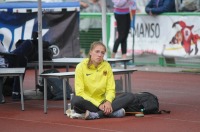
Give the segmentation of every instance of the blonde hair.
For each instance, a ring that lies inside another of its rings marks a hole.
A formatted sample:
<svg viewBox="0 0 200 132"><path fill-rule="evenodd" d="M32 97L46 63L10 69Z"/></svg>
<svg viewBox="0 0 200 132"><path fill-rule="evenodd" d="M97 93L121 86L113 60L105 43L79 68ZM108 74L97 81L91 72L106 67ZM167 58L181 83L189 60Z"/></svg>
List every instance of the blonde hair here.
<svg viewBox="0 0 200 132"><path fill-rule="evenodd" d="M88 56L89 60L87 65L88 69L90 67L92 63L91 60L90 51L92 51L96 46L100 46L99 45L104 47L106 53L106 46L100 41L96 41L94 42L90 45L90 48Z"/></svg>

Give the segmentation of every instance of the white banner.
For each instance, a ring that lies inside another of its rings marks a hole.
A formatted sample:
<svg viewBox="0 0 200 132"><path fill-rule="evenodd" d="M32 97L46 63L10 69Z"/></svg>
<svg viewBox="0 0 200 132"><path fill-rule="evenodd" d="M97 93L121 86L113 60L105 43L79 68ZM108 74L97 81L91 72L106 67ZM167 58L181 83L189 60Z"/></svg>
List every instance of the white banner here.
<svg viewBox="0 0 200 132"><path fill-rule="evenodd" d="M159 55L171 57L195 57L200 56L200 23L199 25L200 17L198 16L179 16L173 15L169 16L165 15L155 16L141 15L137 15L136 17L135 24L134 37L135 35L134 42L134 54L136 55L140 55L146 53ZM109 48L110 46L111 52L113 46L116 34L114 25L115 21L114 17L112 17L111 22L111 35L109 43ZM128 45L127 54L129 57L132 53L133 45L133 40L131 33L130 34L128 38ZM120 56L121 50L119 47L117 55Z"/></svg>

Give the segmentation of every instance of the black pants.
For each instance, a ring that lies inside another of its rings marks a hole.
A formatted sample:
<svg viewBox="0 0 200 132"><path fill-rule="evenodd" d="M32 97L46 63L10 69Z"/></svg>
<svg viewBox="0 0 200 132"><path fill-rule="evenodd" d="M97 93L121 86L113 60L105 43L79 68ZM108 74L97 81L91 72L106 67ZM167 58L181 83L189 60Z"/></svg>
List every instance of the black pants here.
<svg viewBox="0 0 200 132"><path fill-rule="evenodd" d="M116 53L120 44L121 44L121 48L122 54L126 54L127 52L127 39L129 32L131 19L130 21L130 14L115 14L115 18L117 23L117 27L118 35L117 39L115 41L113 49L113 53Z"/></svg>
<svg viewBox="0 0 200 132"><path fill-rule="evenodd" d="M99 114L100 118L103 117L104 117L104 113L100 109L90 102L79 96L74 96L71 102L72 108L74 108L74 110L78 113L85 113L87 109L88 110L91 112L97 112ZM113 111L116 111L122 108L126 109L125 108L134 100L134 97L132 93L124 93L118 96L113 100L112 105Z"/></svg>

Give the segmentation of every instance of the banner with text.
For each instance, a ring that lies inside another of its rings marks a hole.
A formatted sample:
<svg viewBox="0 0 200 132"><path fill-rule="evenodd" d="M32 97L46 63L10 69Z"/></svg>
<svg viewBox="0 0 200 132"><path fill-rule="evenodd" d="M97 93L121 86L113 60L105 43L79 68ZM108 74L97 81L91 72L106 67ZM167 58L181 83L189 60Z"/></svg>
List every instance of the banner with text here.
<svg viewBox="0 0 200 132"><path fill-rule="evenodd" d="M154 54L169 57L195 57L200 56L200 26L198 23L200 20L199 16L179 16L174 15L170 16L165 15L155 16L142 15L138 15L136 16L135 25L135 30L131 32L130 30L130 33L128 37L127 55L130 56L133 52L133 48L134 50L134 55L150 54ZM112 17L111 22L111 35L109 43L109 48L112 50L115 38L117 37L117 33L116 28L114 25L115 21L114 17ZM120 56L121 50L119 47L118 52L118 56ZM133 38L134 35L134 40Z"/></svg>
<svg viewBox="0 0 200 132"><path fill-rule="evenodd" d="M54 58L67 57L79 57L80 55L79 33L79 12L77 11L65 11L61 12L49 12L43 13L42 18L43 25L42 23L43 31L42 29L43 36L43 40L49 42L54 53ZM16 13L4 12L0 12L0 39L8 50L8 51L12 51L15 47L15 43L20 39L32 39L32 34L33 32L37 32L38 28L37 13Z"/></svg>

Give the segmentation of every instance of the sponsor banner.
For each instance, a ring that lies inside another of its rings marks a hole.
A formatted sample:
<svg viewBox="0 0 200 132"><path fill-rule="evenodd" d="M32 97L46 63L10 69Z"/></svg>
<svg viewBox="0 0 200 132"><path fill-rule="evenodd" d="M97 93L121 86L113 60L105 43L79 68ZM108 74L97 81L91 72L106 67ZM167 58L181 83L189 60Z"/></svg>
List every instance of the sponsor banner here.
<svg viewBox="0 0 200 132"><path fill-rule="evenodd" d="M43 29L42 31L43 35L43 39L44 41L48 41L52 46L52 48L54 52L54 58L63 57L79 57L80 55L79 38L79 12L75 11L65 12L67 11L63 12L57 12L55 13L51 12L43 13L42 20L43 24L42 25ZM8 51L11 51L15 49L15 43L20 39L32 39L32 34L33 32L38 30L38 28L37 13L16 13L4 12L0 12L0 39L4 44Z"/></svg>
<svg viewBox="0 0 200 132"><path fill-rule="evenodd" d="M128 38L128 47L127 45L128 51L128 57L129 55L130 57L133 52L133 35L134 37L134 53L135 55L150 54L160 55L168 57L195 57L200 56L200 26L198 23L200 20L199 16L178 16L174 15L170 16L165 15L155 16L154 17L146 15L137 15L135 21L135 28L132 35L131 32ZM110 39L109 44L110 49L112 49L114 42L117 33L115 29L115 21L114 17L112 17L111 24L111 35ZM118 55L119 57L120 55L121 50L119 46Z"/></svg>

